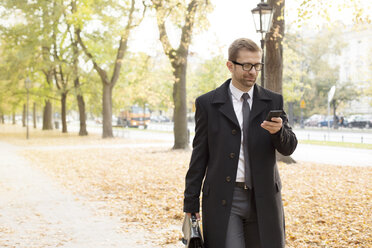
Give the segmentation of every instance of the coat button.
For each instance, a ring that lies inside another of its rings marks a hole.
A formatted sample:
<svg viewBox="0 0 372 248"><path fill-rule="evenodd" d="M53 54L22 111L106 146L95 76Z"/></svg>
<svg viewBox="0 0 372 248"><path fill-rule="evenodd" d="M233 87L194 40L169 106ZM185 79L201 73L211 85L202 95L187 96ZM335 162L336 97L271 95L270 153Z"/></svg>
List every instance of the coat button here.
<svg viewBox="0 0 372 248"><path fill-rule="evenodd" d="M232 129L231 133L232 135L236 135L237 134L237 130L236 129Z"/></svg>
<svg viewBox="0 0 372 248"><path fill-rule="evenodd" d="M231 181L231 177L229 176L227 176L226 179L227 182L230 182Z"/></svg>
<svg viewBox="0 0 372 248"><path fill-rule="evenodd" d="M226 200L222 200L222 205L225 206L226 204Z"/></svg>
<svg viewBox="0 0 372 248"><path fill-rule="evenodd" d="M235 153L230 153L230 158L234 159L233 158L235 157Z"/></svg>

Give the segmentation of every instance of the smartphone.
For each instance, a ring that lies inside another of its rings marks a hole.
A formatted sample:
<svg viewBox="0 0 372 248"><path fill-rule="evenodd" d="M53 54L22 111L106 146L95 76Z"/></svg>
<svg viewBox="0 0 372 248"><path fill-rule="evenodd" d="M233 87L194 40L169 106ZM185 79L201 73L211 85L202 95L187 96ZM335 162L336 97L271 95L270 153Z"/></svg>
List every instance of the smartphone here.
<svg viewBox="0 0 372 248"><path fill-rule="evenodd" d="M280 117L283 112L282 110L271 110L267 115L265 120L267 121L271 121L271 118L274 117Z"/></svg>

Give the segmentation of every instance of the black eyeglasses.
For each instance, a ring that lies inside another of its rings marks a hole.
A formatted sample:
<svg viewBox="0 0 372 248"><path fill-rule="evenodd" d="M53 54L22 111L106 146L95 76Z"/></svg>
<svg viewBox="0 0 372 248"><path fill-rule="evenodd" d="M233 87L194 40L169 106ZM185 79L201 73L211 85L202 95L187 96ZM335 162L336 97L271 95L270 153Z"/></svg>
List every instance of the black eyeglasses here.
<svg viewBox="0 0 372 248"><path fill-rule="evenodd" d="M233 63L237 65L243 66L242 67L242 69L246 71L252 71L250 70L254 67L256 71L258 71L262 70L263 64L263 63L252 64L250 63L242 64L235 61L230 61Z"/></svg>

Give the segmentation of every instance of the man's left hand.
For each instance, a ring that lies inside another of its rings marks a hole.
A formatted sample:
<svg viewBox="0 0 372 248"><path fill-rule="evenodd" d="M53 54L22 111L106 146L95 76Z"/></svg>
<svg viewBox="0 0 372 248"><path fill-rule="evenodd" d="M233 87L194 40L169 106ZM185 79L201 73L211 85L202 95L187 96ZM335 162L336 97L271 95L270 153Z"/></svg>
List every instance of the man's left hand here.
<svg viewBox="0 0 372 248"><path fill-rule="evenodd" d="M279 117L274 117L270 120L272 121L263 121L265 122L261 123L261 127L265 129L271 133L269 134L274 134L278 132L282 127L282 122L283 122L281 118Z"/></svg>

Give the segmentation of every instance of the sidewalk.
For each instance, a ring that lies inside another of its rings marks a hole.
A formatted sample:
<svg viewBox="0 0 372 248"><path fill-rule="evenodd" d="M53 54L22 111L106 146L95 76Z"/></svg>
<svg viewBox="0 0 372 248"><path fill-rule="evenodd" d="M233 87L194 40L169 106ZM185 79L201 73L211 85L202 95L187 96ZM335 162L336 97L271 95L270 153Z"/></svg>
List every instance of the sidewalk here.
<svg viewBox="0 0 372 248"><path fill-rule="evenodd" d="M70 247L83 248L100 247L104 248L109 247L152 247L148 244L138 244L143 241L145 234L138 231L131 233L120 232L120 222L115 217L98 215L99 203L90 202L80 199L68 192L41 172L31 166L27 161L17 154L18 148L0 141L0 247L15 247L19 248L42 247Z"/></svg>

